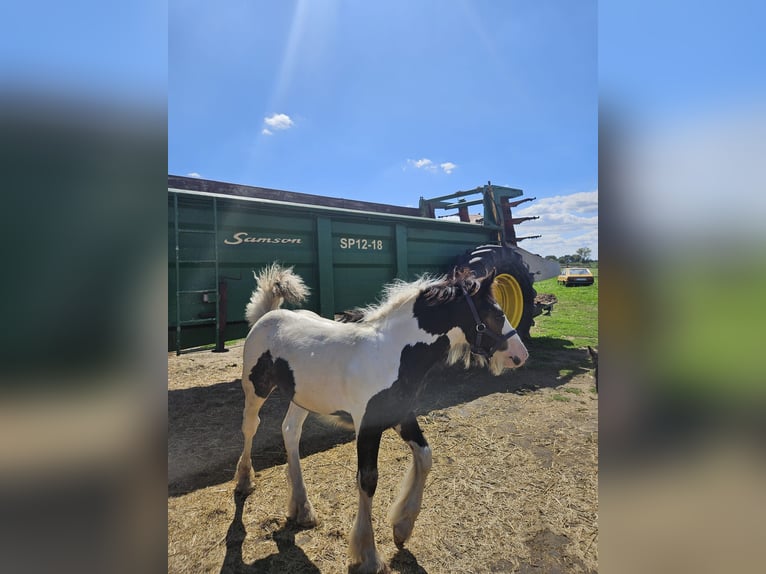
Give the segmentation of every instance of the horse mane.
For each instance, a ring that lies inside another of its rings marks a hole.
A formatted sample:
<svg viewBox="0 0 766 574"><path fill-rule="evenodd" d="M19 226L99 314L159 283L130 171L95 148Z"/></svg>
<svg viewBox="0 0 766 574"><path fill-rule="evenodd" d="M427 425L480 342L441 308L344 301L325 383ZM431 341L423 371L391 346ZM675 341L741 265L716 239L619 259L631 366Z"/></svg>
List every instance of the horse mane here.
<svg viewBox="0 0 766 574"><path fill-rule="evenodd" d="M354 309L343 312L338 319L341 322L369 323L381 320L400 307L416 298L422 294L426 302L430 306L446 304L457 299L467 293L472 296L479 290L480 282L469 269L459 269L448 275L441 275L437 276L429 274L420 275L414 282L408 282L398 279L384 286L380 302L374 305Z"/></svg>

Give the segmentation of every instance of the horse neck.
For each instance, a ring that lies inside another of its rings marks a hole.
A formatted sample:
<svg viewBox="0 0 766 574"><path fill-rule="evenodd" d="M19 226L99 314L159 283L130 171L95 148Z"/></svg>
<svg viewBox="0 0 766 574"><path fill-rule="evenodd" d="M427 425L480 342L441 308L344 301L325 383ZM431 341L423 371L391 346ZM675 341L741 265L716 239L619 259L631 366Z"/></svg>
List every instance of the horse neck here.
<svg viewBox="0 0 766 574"><path fill-rule="evenodd" d="M448 335L452 331L458 326L450 307L454 302L445 303L432 306L426 304L423 298L419 296L406 303L387 315L383 322L379 323L379 332L383 332L388 336L412 344L419 342L427 344L443 336L449 336L449 347L453 345L453 337ZM433 360L437 361L442 357L436 356Z"/></svg>
<svg viewBox="0 0 766 574"><path fill-rule="evenodd" d="M455 318L453 307L457 302L451 301L435 305L428 305L423 296L419 296L414 302L412 311L420 328L427 332L438 335L445 335L453 329L460 326Z"/></svg>
<svg viewBox="0 0 766 574"><path fill-rule="evenodd" d="M421 291L387 308L377 310L375 314L364 322L375 327L378 331L394 334L403 339L408 339L407 333L419 332L422 338L422 330L432 335L445 335L454 328L459 326L452 308L459 302L454 300L433 305L429 305Z"/></svg>
<svg viewBox="0 0 766 574"><path fill-rule="evenodd" d="M379 332L391 335L396 335L404 337L407 332L416 330L418 325L417 321L413 316L413 309L414 299L411 301L407 301L390 310L376 319L375 324Z"/></svg>
<svg viewBox="0 0 766 574"><path fill-rule="evenodd" d="M408 392L416 396L422 389L427 373L435 366L446 361L451 344L451 339L447 337L447 332L439 333L424 331L413 311L414 301L410 301L392 312L381 318L381 322L375 326L380 337L394 345L390 349L395 351L397 356L400 360L399 373L400 380L407 381Z"/></svg>

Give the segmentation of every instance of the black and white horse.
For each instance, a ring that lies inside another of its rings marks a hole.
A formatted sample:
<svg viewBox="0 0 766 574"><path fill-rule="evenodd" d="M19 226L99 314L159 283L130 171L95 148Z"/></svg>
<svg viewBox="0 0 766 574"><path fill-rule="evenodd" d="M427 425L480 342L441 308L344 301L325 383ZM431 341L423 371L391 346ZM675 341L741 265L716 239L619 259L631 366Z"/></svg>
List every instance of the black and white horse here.
<svg viewBox="0 0 766 574"><path fill-rule="evenodd" d="M423 277L411 283L396 282L386 287L382 303L351 314L352 322L331 321L306 310L294 311L279 309L284 300L297 305L308 293L307 287L293 271L274 264L261 272L245 314L252 326L245 343L242 382L246 400L243 420L244 448L236 470L237 491L248 492L252 489L251 444L259 423L259 409L276 386L292 400L281 428L287 452L290 491L288 516L303 526L314 526L318 521L307 495L300 464L299 447L302 426L309 412L329 415L350 414L356 433L359 506L350 540L350 562L361 572L381 572L387 568L376 550L371 519L372 500L378 482L377 458L382 432L393 427L413 451L413 463L403 479L398 496L389 512L395 542L400 548L411 534L420 509L424 485L431 466L431 451L412 410L428 370L439 361L486 364L493 375L524 364L529 352L493 298L490 287L495 273L479 279L466 270L456 272L450 277Z"/></svg>

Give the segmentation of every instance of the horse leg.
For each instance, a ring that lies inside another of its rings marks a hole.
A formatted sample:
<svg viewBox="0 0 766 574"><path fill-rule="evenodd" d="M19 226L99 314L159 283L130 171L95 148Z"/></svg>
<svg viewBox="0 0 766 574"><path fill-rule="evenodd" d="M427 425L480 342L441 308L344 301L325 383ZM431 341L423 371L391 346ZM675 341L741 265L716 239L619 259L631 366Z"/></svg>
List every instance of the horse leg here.
<svg viewBox="0 0 766 574"><path fill-rule="evenodd" d="M251 370L245 365L242 378L242 385L245 396L245 405L243 413L242 430L244 441L243 451L239 459L235 476L236 482L236 491L242 493L250 493L253 489L253 478L251 454L253 438L260 422L259 413L262 406L275 386L269 375L269 362L262 357Z"/></svg>
<svg viewBox="0 0 766 574"><path fill-rule="evenodd" d="M401 549L411 535L415 521L421 509L422 496L427 476L431 468L432 462L431 450L418 424L414 414L410 413L401 424L395 428L403 440L409 444L413 454L413 460L400 485L398 496L388 511L388 519L393 528L394 543Z"/></svg>
<svg viewBox="0 0 766 574"><path fill-rule="evenodd" d="M309 412L291 401L282 425L282 432L287 454L288 464L287 473L290 486L290 498L288 508L288 517L302 526L309 527L317 526L318 521L313 507L308 499L301 468L299 448L302 426Z"/></svg>
<svg viewBox="0 0 766 574"><path fill-rule="evenodd" d="M258 396L252 391L249 392L245 392L246 404L243 412L242 431L244 438L244 444L242 453L239 459L235 476L236 482L236 491L242 493L250 493L253 489L253 481L254 475L252 469L252 462L251 455L253 438L258 428L260 421L258 414L266 398Z"/></svg>
<svg viewBox="0 0 766 574"><path fill-rule="evenodd" d="M376 574L390 571L376 550L371 515L372 501L377 485L378 476L377 463L379 447L383 429L361 426L357 436L357 451L358 461L357 484L359 495L359 505L350 540L350 559L355 572L362 574Z"/></svg>

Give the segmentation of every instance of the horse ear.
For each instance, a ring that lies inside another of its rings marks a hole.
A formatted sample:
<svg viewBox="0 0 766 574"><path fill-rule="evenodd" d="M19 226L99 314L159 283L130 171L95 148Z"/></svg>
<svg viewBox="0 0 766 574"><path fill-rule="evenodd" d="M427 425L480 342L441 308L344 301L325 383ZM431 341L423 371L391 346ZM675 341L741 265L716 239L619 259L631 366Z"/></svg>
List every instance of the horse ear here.
<svg viewBox="0 0 766 574"><path fill-rule="evenodd" d="M497 274L497 270L493 267L484 277L480 278L480 292L486 292L486 290L490 288Z"/></svg>

